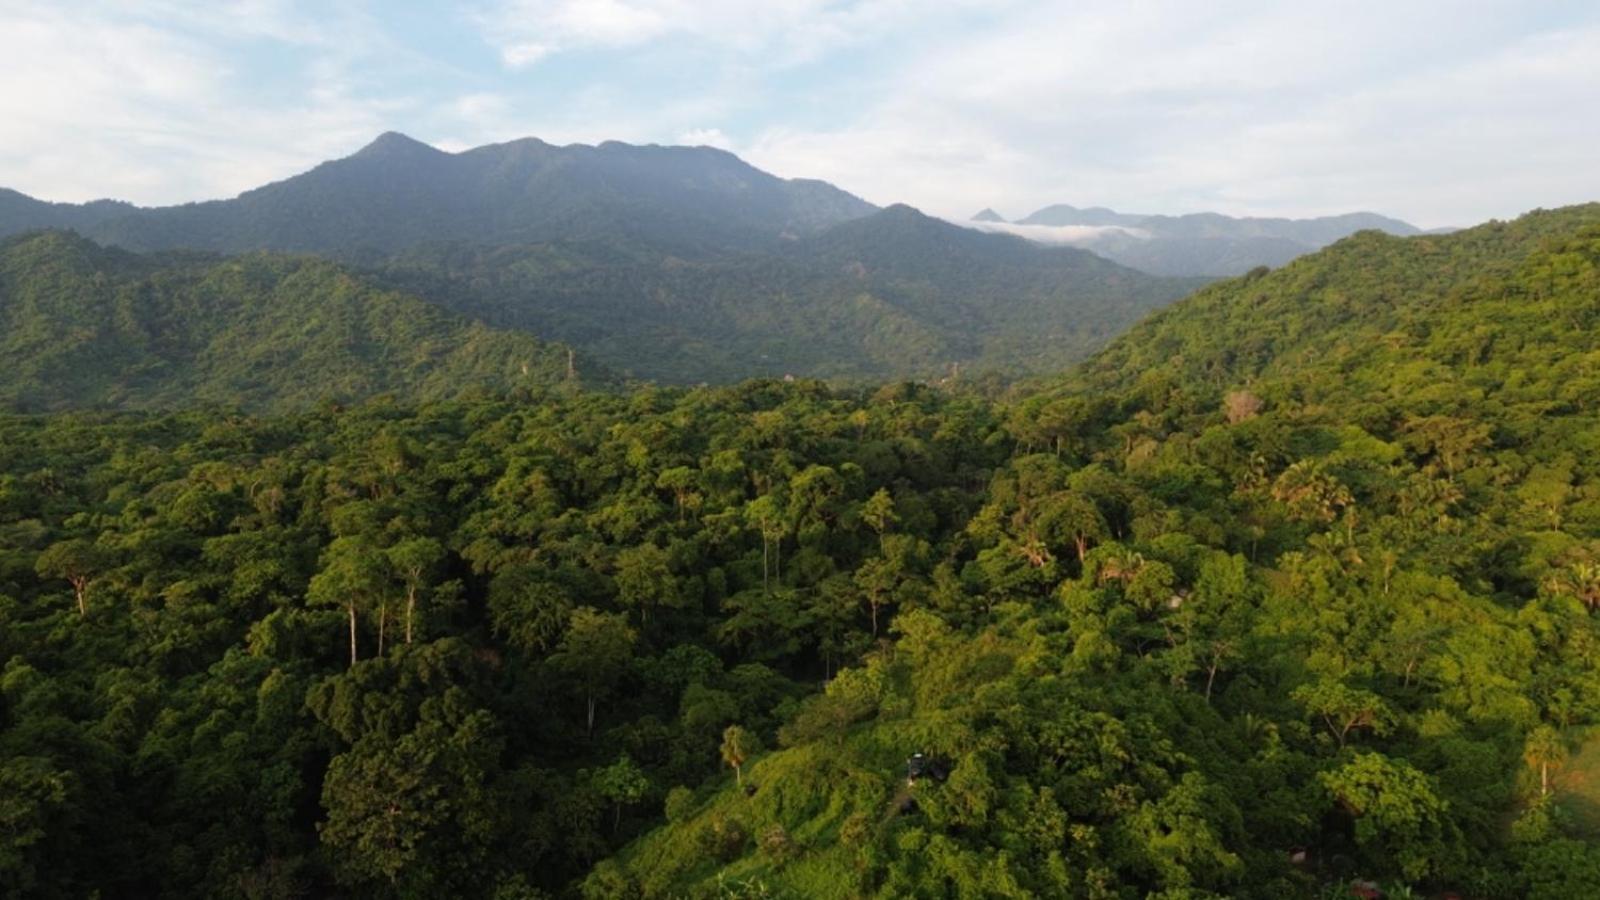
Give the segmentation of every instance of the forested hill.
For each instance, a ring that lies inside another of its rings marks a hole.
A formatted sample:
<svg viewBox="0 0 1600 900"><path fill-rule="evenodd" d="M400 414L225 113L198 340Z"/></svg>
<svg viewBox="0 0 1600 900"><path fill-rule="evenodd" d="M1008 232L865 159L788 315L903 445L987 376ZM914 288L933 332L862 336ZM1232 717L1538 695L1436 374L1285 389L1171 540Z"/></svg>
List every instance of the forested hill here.
<svg viewBox="0 0 1600 900"><path fill-rule="evenodd" d="M1388 895L1553 900L1600 895L1600 205L1537 213L1442 238L1359 234L1288 266L1214 285L1154 316L1077 369L1001 403L954 385L903 383L866 389L770 378L725 388L529 391L424 402L470 381L559 379L564 353L461 320L325 262L282 256L134 255L54 232L15 239L0 252L0 322L39 407L173 382L199 400L406 385L395 400L258 415L177 412L0 416L0 896L720 897L1286 898ZM903 208L795 241L767 264L828 268L913 311L978 248ZM1039 248L995 242L980 253L1026 273ZM1113 279L1127 270L1067 252L1049 264ZM269 366L251 348L296 348Z"/></svg>
<svg viewBox="0 0 1600 900"><path fill-rule="evenodd" d="M303 408L324 400L351 401L391 393L412 401L553 385L567 380L567 349L521 334L498 331L401 293L379 289L332 263L310 258L257 254L228 259L190 253L143 256L98 245L68 232L43 232L0 241L0 350L7 363L0 371L0 407L17 410L182 408L201 403L258 410ZM583 373L604 380L597 368L584 364Z"/></svg>
<svg viewBox="0 0 1600 900"><path fill-rule="evenodd" d="M391 131L349 157L326 162L302 174L245 192L236 198L156 208L43 204L18 195L0 196L0 231L68 225L96 240L138 250L182 248L232 252L278 250L341 256L391 252L432 240L514 245L559 239L641 243L684 256L771 247L784 239L872 212L873 206L824 182L775 178L726 152L706 147L635 146L619 143L555 146L530 138L450 154Z"/></svg>
<svg viewBox="0 0 1600 900"><path fill-rule="evenodd" d="M1453 389L1438 380L1473 384L1453 402L1471 405L1508 382L1529 379L1563 390L1579 390L1565 375L1553 377L1563 360L1591 352L1595 282L1591 281L1596 234L1600 234L1600 203L1531 213L1511 222L1495 222L1446 235L1400 238L1366 231L1273 272L1262 271L1215 285L1131 328L1064 383L1086 393L1122 391L1142 382L1154 385L1164 380L1207 398L1217 390L1263 382L1291 391L1302 402L1313 402L1329 392L1372 391L1372 397L1405 401L1418 393L1447 399Z"/></svg>
<svg viewBox="0 0 1600 900"><path fill-rule="evenodd" d="M1566 898L1600 893L1600 625L1600 479L1596 360L1600 358L1600 205L1543 212L1445 237L1355 236L1279 271L1224 282L1151 318L1054 387L1005 410L1016 453L999 468L948 558L960 576L895 595L894 643L839 674L759 743L729 731L721 750L738 777L667 797L667 824L638 840L588 876L589 895L880 896L1344 896L1360 880L1394 895Z"/></svg>
<svg viewBox="0 0 1600 900"><path fill-rule="evenodd" d="M133 205L123 202L104 200L81 204L42 202L7 188L0 188L0 238L26 231L45 229L74 229L82 231L106 219L128 214L136 210Z"/></svg>
<svg viewBox="0 0 1600 900"><path fill-rule="evenodd" d="M285 251L314 254L360 268L378 284L415 295L502 328L572 345L622 375L678 383L731 382L750 377L790 375L845 380L945 377L959 367L1011 376L1051 372L1082 359L1143 315L1204 284L1203 279L1157 278L1116 265L1077 249L1034 245L1013 237L974 233L901 206L881 210L824 182L774 177L719 149L620 144L553 146L532 138L449 153L389 132L359 152L231 199L148 210L106 201L81 205L41 203L11 191L0 192L0 234L31 227L70 227L101 244L139 251L182 249L226 253Z"/></svg>
<svg viewBox="0 0 1600 900"><path fill-rule="evenodd" d="M786 243L776 251L701 262L573 242L511 247L428 245L394 257L374 270L384 281L501 327L518 329L579 346L622 374L671 382L728 381L756 375L793 375L856 380L946 377L954 367L1015 375L1054 371L1082 359L1145 314L1206 283L1203 279L1159 279L1072 248L1044 247L1011 236L982 234L897 206Z"/></svg>

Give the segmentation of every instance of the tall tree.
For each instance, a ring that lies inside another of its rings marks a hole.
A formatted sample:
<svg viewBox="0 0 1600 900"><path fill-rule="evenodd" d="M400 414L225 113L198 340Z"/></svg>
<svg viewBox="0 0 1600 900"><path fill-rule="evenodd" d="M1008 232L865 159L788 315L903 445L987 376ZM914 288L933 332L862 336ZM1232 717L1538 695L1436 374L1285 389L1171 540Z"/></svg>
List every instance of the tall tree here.
<svg viewBox="0 0 1600 900"><path fill-rule="evenodd" d="M610 692L623 676L632 657L637 634L628 624L624 615L601 612L590 607L580 607L573 610L565 635L550 662L575 679L585 700L586 714L585 720L586 734L593 735L598 701Z"/></svg>
<svg viewBox="0 0 1600 900"><path fill-rule="evenodd" d="M405 605L404 638L406 645L413 642L415 614L419 595L429 580L434 576L445 557L444 548L436 539L425 537L416 537L401 541L385 550L391 569L401 578L405 593Z"/></svg>
<svg viewBox="0 0 1600 900"><path fill-rule="evenodd" d="M353 667L358 659L358 617L361 610L369 610L381 602L388 579L387 560L383 553L362 537L348 536L335 539L323 553L321 570L311 579L307 597L314 604L343 608L347 616L349 643L349 664Z"/></svg>
<svg viewBox="0 0 1600 900"><path fill-rule="evenodd" d="M93 542L83 539L73 539L54 543L41 552L36 561L35 570L41 577L65 579L73 589L80 617L87 617L87 594L95 580L109 564L109 555Z"/></svg>
<svg viewBox="0 0 1600 900"><path fill-rule="evenodd" d="M727 727L724 732L720 749L721 758L726 765L735 769L737 782L742 788L742 767L755 753L759 752L759 742L755 735L740 725L734 724Z"/></svg>

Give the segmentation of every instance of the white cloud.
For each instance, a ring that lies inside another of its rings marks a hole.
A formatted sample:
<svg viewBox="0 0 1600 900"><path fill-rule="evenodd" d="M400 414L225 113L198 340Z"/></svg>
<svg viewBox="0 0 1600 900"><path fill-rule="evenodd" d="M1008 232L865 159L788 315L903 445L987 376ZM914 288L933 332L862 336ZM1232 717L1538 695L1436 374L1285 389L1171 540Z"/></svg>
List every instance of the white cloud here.
<svg viewBox="0 0 1600 900"><path fill-rule="evenodd" d="M549 45L530 41L521 41L505 45L501 51L504 62L512 68L522 68L532 65L549 56L553 51Z"/></svg>
<svg viewBox="0 0 1600 900"><path fill-rule="evenodd" d="M1095 226L1073 225L1061 226L1027 225L1005 222L988 222L952 218L947 220L954 224L980 231L1014 235L1045 244L1077 246L1091 244L1109 235L1121 235L1146 240L1152 235L1142 229L1120 226Z"/></svg>
<svg viewBox="0 0 1600 900"><path fill-rule="evenodd" d="M463 95L457 98L454 104L454 113L462 119L470 121L496 121L505 116L509 110L510 104L506 97L498 93L478 92Z"/></svg>
<svg viewBox="0 0 1600 900"><path fill-rule="evenodd" d="M771 127L743 147L758 165L827 178L878 202L901 199L959 219L986 205L1030 210L1055 202L1173 213L1215 208L1229 213L1307 215L1371 208L1417 219L1424 225L1467 223L1536 206L1600 198L1600 172L1591 165L1600 119L1582 112L1600 107L1600 14L1559 31L1524 27L1528 4L1479 3L1469 16L1452 3L1291 5L1132 2L1121 6L1036 4L984 30L970 31L906 56L875 96L847 121L818 128Z"/></svg>
<svg viewBox="0 0 1600 900"><path fill-rule="evenodd" d="M705 42L728 52L761 56L766 65L786 65L815 59L823 53L875 36L907 20L938 15L941 11L1004 6L1008 0L821 0L763 0L757 5L744 0L503 0L490 4L478 17L486 40L499 49L505 65L523 69L558 52L599 48L628 48L671 37Z"/></svg>
<svg viewBox="0 0 1600 900"><path fill-rule="evenodd" d="M1056 201L1171 214L1210 208L1234 214L1307 215L1371 208L1435 226L1600 197L1592 151L1600 137L1600 9L1575 3L1497 0L1277 4L1258 0L1129 0L1115 5L1023 0L728 0L480 0L473 13L413 12L409 21L377 0L311 5L295 0L87 0L72 5L0 0L0 182L52 200L116 196L143 202L172 202L231 194L349 152L390 127L453 150L532 134L554 142L671 141L725 147L780 175L825 178L878 203L907 202L956 219L990 205L1021 214ZM474 35L485 59L469 58Z"/></svg>
<svg viewBox="0 0 1600 900"><path fill-rule="evenodd" d="M221 35L279 35L286 26L267 19L195 19L192 30L161 27L112 3L98 15L84 15L48 7L30 8L1 5L0 119L7 122L6 139L0 143L0 167L8 184L50 200L84 200L108 196L153 204L230 195L350 150L379 132L396 105L393 100L361 95L341 67L325 57L307 85L287 102L267 108L241 103L236 94L237 62L218 44Z"/></svg>
<svg viewBox="0 0 1600 900"><path fill-rule="evenodd" d="M680 133L676 139L676 143L688 146L708 146L720 149L730 149L733 145L731 140L719 128L697 128Z"/></svg>

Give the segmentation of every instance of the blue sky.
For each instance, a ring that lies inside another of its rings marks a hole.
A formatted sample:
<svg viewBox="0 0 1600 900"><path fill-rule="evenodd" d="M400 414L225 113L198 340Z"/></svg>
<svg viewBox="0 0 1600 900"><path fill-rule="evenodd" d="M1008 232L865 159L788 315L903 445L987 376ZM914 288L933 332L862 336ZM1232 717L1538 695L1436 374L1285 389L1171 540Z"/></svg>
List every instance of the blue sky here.
<svg viewBox="0 0 1600 900"><path fill-rule="evenodd" d="M482 0L467 3L126 0L0 1L0 184L51 200L112 196L152 205L226 196L353 151L384 130L399 130L449 150L531 135L557 143L606 141L716 144L780 175L826 178L877 203L906 202L945 216L964 216L988 205L1013 218L1054 202L1169 213L1208 209L1237 214L1310 215L1371 208L1427 225L1462 224L1600 197L1600 3L1399 0L1322 3L963 0Z"/></svg>

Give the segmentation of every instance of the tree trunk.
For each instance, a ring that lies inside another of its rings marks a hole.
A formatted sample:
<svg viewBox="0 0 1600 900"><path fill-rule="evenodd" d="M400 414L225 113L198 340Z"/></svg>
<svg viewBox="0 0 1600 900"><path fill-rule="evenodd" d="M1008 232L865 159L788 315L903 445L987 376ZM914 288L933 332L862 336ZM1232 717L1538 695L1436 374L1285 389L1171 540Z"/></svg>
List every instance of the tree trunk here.
<svg viewBox="0 0 1600 900"><path fill-rule="evenodd" d="M1549 765L1547 761L1541 762L1541 797L1548 796L1548 773Z"/></svg>
<svg viewBox="0 0 1600 900"><path fill-rule="evenodd" d="M872 633L873 638L876 638L878 634L878 612L879 604L874 601L869 601L869 606L871 619Z"/></svg>
<svg viewBox="0 0 1600 900"><path fill-rule="evenodd" d="M586 724L587 732L587 736L592 737L594 723L596 710L596 701L592 692L587 695L587 720Z"/></svg>
<svg viewBox="0 0 1600 900"><path fill-rule="evenodd" d="M769 554L769 541L763 533L763 587L764 593L770 593L769 578L769 564L768 560Z"/></svg>
<svg viewBox="0 0 1600 900"><path fill-rule="evenodd" d="M736 773L736 785L742 789L742 764L735 764L734 766Z"/></svg>
<svg viewBox="0 0 1600 900"><path fill-rule="evenodd" d="M357 661L357 611L354 603L347 604L349 627L350 661L350 666L353 668Z"/></svg>
<svg viewBox="0 0 1600 900"><path fill-rule="evenodd" d="M1218 665L1214 661L1209 669L1204 696L1208 703L1210 699L1212 691L1215 676L1218 670Z"/></svg>
<svg viewBox="0 0 1600 900"><path fill-rule="evenodd" d="M379 628L377 650L377 656L381 658L384 653L386 631L387 609L387 602L380 603Z"/></svg>
<svg viewBox="0 0 1600 900"><path fill-rule="evenodd" d="M405 643L408 645L412 643L413 635L413 625L414 613L416 602L416 588L413 586L408 589L405 623Z"/></svg>
<svg viewBox="0 0 1600 900"><path fill-rule="evenodd" d="M87 611L86 600L87 578L77 577L71 580L75 593L76 599L80 614L80 618L86 618Z"/></svg>

